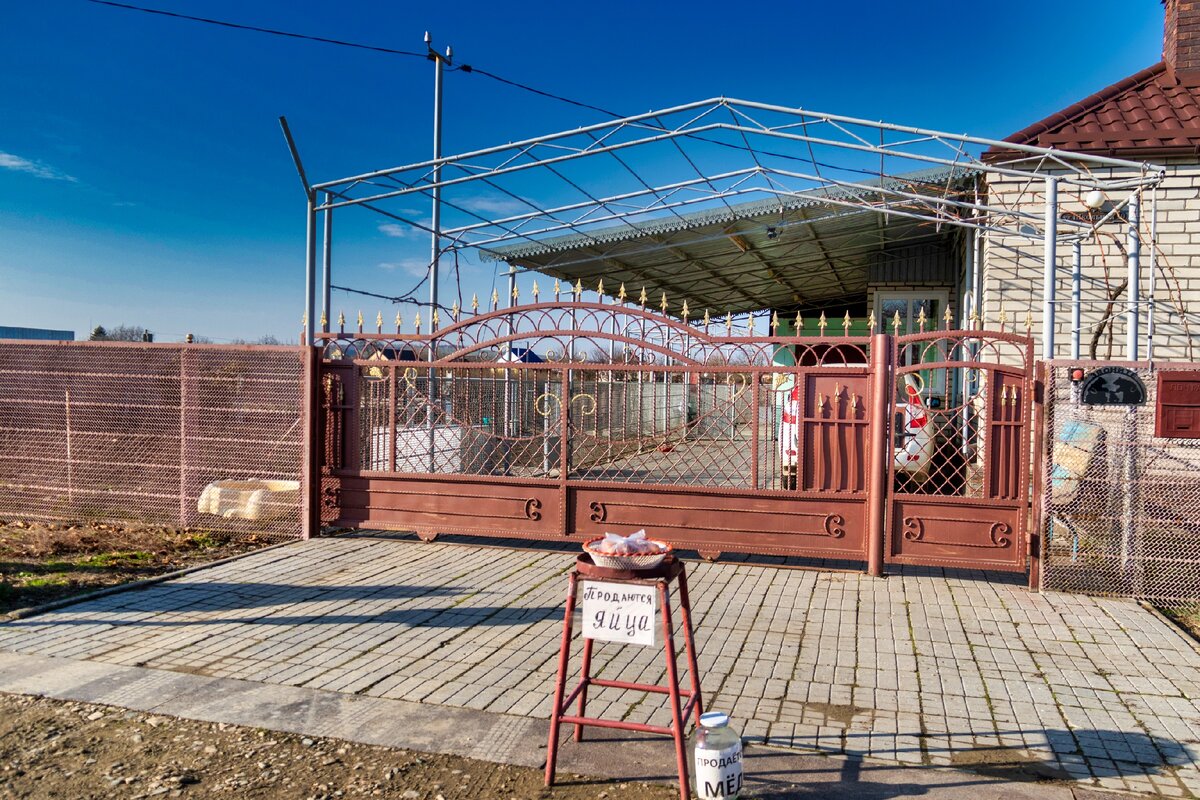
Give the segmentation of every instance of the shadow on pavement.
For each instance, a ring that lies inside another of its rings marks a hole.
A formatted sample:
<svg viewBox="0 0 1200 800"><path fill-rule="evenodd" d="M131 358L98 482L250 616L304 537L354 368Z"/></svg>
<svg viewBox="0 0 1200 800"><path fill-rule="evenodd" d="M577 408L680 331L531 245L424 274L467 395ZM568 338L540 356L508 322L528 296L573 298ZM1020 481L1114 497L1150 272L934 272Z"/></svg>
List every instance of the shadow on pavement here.
<svg viewBox="0 0 1200 800"><path fill-rule="evenodd" d="M1092 778L1130 778L1169 774L1175 767L1195 763L1198 754L1186 744L1141 734L1107 730L1064 730L1038 729L1029 731L1004 731L1002 735L1025 735L1051 742L1061 760L1072 765L1071 771L1038 758L1021 748L983 747L952 751L950 765L917 764L897 765L885 761L805 749L748 745L745 751L746 797L784 800L819 797L876 800L927 795L973 798L1044 798L1052 787L1083 790ZM571 727L566 725L560 752L560 772L601 775L620 780L676 782L673 745L669 738L589 728L584 743L569 741ZM1085 759L1079 748L1107 742L1107 753L1130 753L1127 761L1093 753Z"/></svg>
<svg viewBox="0 0 1200 800"><path fill-rule="evenodd" d="M562 617L561 605L535 607L455 604L448 607L408 607L401 601L486 595L486 593L436 586L393 585L335 585L331 586L228 582L169 582L91 602L69 606L49 616L38 616L6 624L12 627L35 627L47 625L112 625L136 627L172 627L238 624L283 626L306 625L398 624L413 627L439 628L483 626L523 625ZM307 614L294 613L296 604L321 603L323 608ZM371 611L363 609L392 601L400 607ZM247 614L247 610L262 610L263 614ZM180 618L191 613L195 618Z"/></svg>

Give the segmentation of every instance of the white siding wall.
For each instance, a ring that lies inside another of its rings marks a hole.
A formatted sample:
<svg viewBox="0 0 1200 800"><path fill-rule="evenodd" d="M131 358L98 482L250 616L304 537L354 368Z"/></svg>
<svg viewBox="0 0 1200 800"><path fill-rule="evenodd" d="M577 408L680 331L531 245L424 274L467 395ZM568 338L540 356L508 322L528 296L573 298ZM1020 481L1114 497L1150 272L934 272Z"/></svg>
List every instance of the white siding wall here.
<svg viewBox="0 0 1200 800"><path fill-rule="evenodd" d="M1154 357L1156 361L1191 361L1200 359L1200 341L1193 343L1189 334L1200 334L1200 316L1181 317L1180 310L1200 313L1200 164L1193 160L1167 162L1168 174L1157 195L1159 252L1157 265ZM1033 312L1033 335L1040 340L1042 325L1043 247L1041 241L993 234L984 238L982 303L988 327L994 327L1001 308L1023 330L1027 311ZM1104 235L1083 245L1082 358L1092 357L1092 339L1105 313L1107 296L1127 278L1125 223L1113 221L1102 228ZM988 182L990 204L1021 209L1041 216L1044 211L1043 187L991 176ZM1128 295L1124 291L1112 306L1117 318L1098 340L1094 352L1096 358L1125 359L1125 301ZM1142 194L1142 300L1148 299L1150 284L1150 230L1151 192ZM1071 308L1065 303L1058 306L1056 321L1056 358L1070 358ZM1071 299L1071 248L1060 243L1058 250L1057 298L1064 301ZM1060 186L1059 199L1062 213L1083 213L1082 197L1074 187ZM1145 358L1148 307L1142 306L1141 358ZM1106 177L1122 177L1119 172L1095 170Z"/></svg>

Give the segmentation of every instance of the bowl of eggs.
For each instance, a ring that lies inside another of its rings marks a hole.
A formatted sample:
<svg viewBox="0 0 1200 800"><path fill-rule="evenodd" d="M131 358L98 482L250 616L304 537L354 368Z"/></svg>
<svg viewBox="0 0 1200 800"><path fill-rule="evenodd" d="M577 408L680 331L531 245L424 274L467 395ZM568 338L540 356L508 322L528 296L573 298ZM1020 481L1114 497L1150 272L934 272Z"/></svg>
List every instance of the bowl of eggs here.
<svg viewBox="0 0 1200 800"><path fill-rule="evenodd" d="M671 552L672 548L668 543L647 538L644 529L628 536L624 536L608 533L603 536L584 542L583 548L597 566L611 569L630 570L647 570L659 566Z"/></svg>

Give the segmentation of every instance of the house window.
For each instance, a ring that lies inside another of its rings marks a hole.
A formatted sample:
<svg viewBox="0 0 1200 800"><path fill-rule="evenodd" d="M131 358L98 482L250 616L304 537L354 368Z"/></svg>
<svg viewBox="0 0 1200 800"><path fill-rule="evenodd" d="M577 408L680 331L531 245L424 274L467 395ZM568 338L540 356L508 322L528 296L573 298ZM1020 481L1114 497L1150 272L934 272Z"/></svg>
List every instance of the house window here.
<svg viewBox="0 0 1200 800"><path fill-rule="evenodd" d="M925 318L924 330L929 333L945 326L943 318L948 304L949 293L945 290L924 289L912 291L877 291L875 303L880 315L880 324L883 330L897 332L901 335L919 333L921 329L919 321L923 309ZM911 344L900 349L898 366L909 366L920 361L940 361L937 349ZM945 395L945 370L922 371L921 375L929 395ZM897 330L893 325L898 314L900 323Z"/></svg>

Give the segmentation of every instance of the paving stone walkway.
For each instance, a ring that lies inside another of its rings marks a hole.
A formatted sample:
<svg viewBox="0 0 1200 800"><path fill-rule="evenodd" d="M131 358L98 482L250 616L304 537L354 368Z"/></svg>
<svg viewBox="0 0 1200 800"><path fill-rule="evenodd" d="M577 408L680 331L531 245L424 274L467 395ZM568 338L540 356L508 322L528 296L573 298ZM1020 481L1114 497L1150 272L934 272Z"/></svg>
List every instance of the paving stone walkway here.
<svg viewBox="0 0 1200 800"><path fill-rule="evenodd" d="M934 766L963 766L993 774L1060 778L1098 787L1200 797L1200 650L1174 628L1132 602L1055 594L1030 594L1016 581L909 568L880 581L853 573L803 571L742 564L694 564L688 567L706 707L729 711L746 736L766 744ZM296 543L135 591L115 594L0 626L2 651L144 667L543 718L548 715L570 555L356 536ZM645 682L663 681L666 668L659 648L599 644L592 674ZM588 713L656 723L670 719L660 698L602 689L590 696Z"/></svg>

